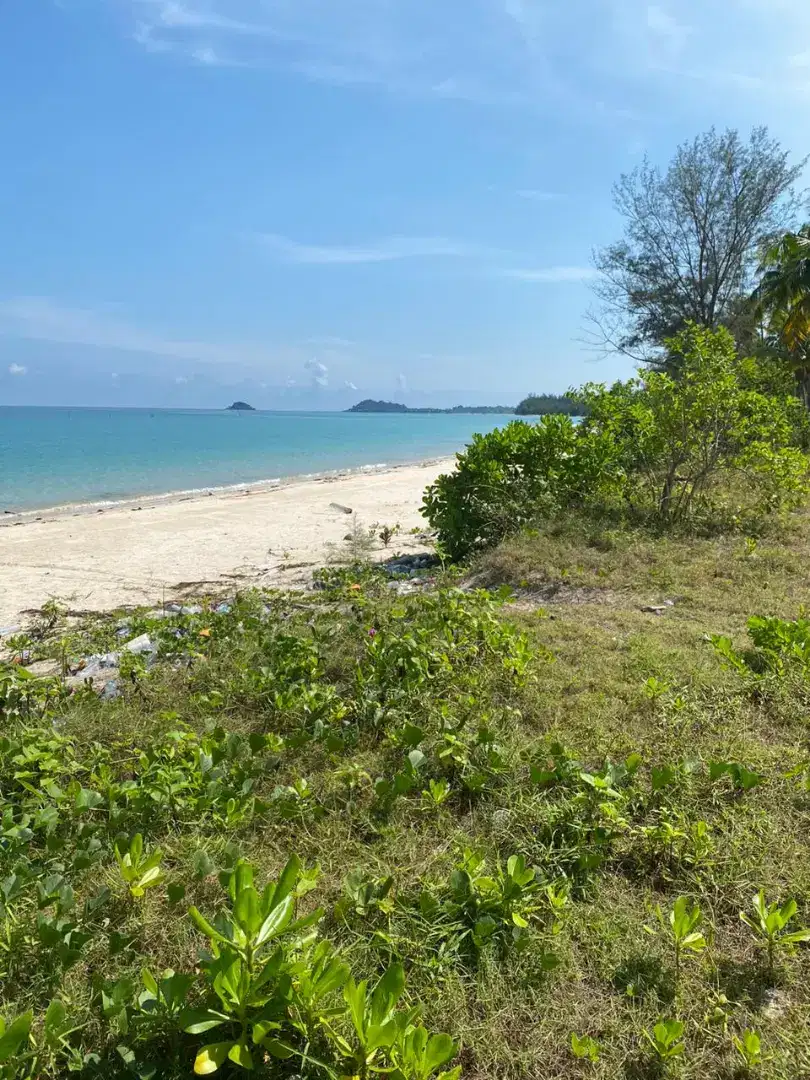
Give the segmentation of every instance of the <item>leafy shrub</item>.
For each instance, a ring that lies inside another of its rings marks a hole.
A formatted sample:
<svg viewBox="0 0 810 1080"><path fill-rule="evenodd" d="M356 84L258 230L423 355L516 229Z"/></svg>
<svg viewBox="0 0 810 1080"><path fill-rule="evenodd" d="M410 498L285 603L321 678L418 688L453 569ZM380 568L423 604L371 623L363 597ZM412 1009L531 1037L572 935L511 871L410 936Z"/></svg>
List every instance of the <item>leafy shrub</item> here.
<svg viewBox="0 0 810 1080"><path fill-rule="evenodd" d="M740 673L759 677L769 674L780 676L793 669L806 678L810 671L810 620L803 618L787 620L776 617L754 616L747 621L748 632L753 644L753 649L736 651L730 638L720 635L712 635L709 639L720 656Z"/></svg>
<svg viewBox="0 0 810 1080"><path fill-rule="evenodd" d="M566 510L633 513L638 518L667 526L705 519L740 527L797 502L806 487L807 461L796 444L800 402L755 388L750 375L752 362L738 359L731 335L724 329L715 332L692 326L667 343L672 354L680 358L677 377L657 371L611 387L589 383L574 395L587 415L578 426L565 417L544 417L535 426L516 422L473 440L452 473L440 477L426 490L423 511L450 557L458 559L501 540L506 534Z"/></svg>
<svg viewBox="0 0 810 1080"><path fill-rule="evenodd" d="M426 491L422 510L432 527L437 530L442 547L452 559L463 558L475 549L495 544L508 534L545 516L553 515L584 497L598 486L609 464L610 442L599 437L585 440L569 416L543 416L536 424L516 421L485 435L475 435L471 444L457 459L456 471L439 477Z"/></svg>

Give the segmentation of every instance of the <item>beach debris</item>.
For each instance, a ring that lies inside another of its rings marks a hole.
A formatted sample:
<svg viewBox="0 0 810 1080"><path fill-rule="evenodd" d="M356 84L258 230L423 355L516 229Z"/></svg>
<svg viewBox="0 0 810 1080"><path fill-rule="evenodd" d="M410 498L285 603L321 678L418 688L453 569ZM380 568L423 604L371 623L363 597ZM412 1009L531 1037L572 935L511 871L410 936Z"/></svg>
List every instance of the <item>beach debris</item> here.
<svg viewBox="0 0 810 1080"><path fill-rule="evenodd" d="M345 514L350 515L354 513L353 509L345 506L336 502L332 502L329 504L329 508L341 512Z"/></svg>
<svg viewBox="0 0 810 1080"><path fill-rule="evenodd" d="M180 614L185 615L197 615L202 613L203 609L200 605L196 604L186 605L181 607Z"/></svg>
<svg viewBox="0 0 810 1080"><path fill-rule="evenodd" d="M394 559L383 564L383 568L390 576L413 577L420 576L420 572L435 568L441 564L437 556L427 553L401 555Z"/></svg>
<svg viewBox="0 0 810 1080"><path fill-rule="evenodd" d="M103 700L108 701L118 699L121 695L121 691L119 683L117 679L111 679L105 683L99 696Z"/></svg>
<svg viewBox="0 0 810 1080"><path fill-rule="evenodd" d="M214 612L218 614L227 614L231 612L232 608L231 603L227 602L223 602L214 607Z"/></svg>
<svg viewBox="0 0 810 1080"><path fill-rule="evenodd" d="M165 611L170 614L177 614L182 613L183 605L177 602L170 602L165 605Z"/></svg>
<svg viewBox="0 0 810 1080"><path fill-rule="evenodd" d="M27 649L23 649L19 654L14 656L12 660L12 663L19 666L25 666L29 664L33 658L33 654L31 650Z"/></svg>
<svg viewBox="0 0 810 1080"><path fill-rule="evenodd" d="M90 679L105 675L112 669L117 669L120 662L120 652L109 652L101 654L94 654L81 660L75 673L81 674L82 679Z"/></svg>
<svg viewBox="0 0 810 1080"><path fill-rule="evenodd" d="M389 581L387 588L399 595L409 595L418 591L420 587L420 583L409 581Z"/></svg>
<svg viewBox="0 0 810 1080"><path fill-rule="evenodd" d="M140 655L149 653L153 654L157 651L157 647L153 642L148 633L144 633L126 643L123 647L127 652L136 655Z"/></svg>
<svg viewBox="0 0 810 1080"><path fill-rule="evenodd" d="M641 612L650 613L659 616L664 615L668 609L674 606L675 602L669 599L664 601L662 605L646 605L641 608Z"/></svg>
<svg viewBox="0 0 810 1080"><path fill-rule="evenodd" d="M20 632L21 632L22 628L20 625L10 625L5 627L0 627L0 638L7 636L11 636Z"/></svg>

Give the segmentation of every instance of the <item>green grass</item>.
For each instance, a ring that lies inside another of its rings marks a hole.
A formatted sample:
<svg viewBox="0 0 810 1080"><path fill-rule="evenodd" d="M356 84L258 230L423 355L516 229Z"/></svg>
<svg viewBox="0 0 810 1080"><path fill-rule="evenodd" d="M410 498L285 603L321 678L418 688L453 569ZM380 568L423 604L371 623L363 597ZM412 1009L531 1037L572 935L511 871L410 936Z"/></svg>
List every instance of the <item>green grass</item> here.
<svg viewBox="0 0 810 1080"><path fill-rule="evenodd" d="M205 1036L146 1026L135 1003L142 968L189 973L194 1006L211 1002L198 959L206 942L186 913L192 904L209 917L226 903L221 881L240 856L254 864L258 882L277 876L292 852L318 874L299 911L325 910L318 928L358 978L374 981L395 961L408 977L403 1003L422 1005L425 1027L454 1036L464 1077L745 1077L733 1038L755 1028L763 1056L749 1075L790 1080L810 1070L810 950L804 944L777 954L774 970L741 916L761 887L769 900L797 900L793 929L810 925L809 794L789 772L808 759L809 676L804 664L787 659L778 674L744 675L723 662L706 635L723 634L744 650L747 619L758 613L796 619L806 601L810 519L799 514L784 537L761 539L676 540L587 528L580 523L508 541L471 568L470 581L492 590L507 584L515 598L502 606L489 595L452 591L396 598L378 572L330 571L313 595L243 595L231 612L160 619L129 615L128 634L151 633L161 646L153 668L131 661L117 701L0 674L0 832L0 1011L7 1021L31 1008L38 1046L49 1001L62 1000L75 1030L32 1062L1 1065L9 1076L130 1075L188 1076ZM33 654L67 660L119 646L116 615L43 627ZM165 880L134 898L118 870L113 847L140 832L148 852L160 846ZM78 926L76 955L43 939L42 918L57 919L54 904L37 905L37 885L49 875L62 875L76 896L64 915ZM706 949L683 957L677 981L667 914L682 894L700 906ZM684 1053L659 1063L646 1036L662 1018L684 1021ZM256 1056L256 1072L268 1076L328 1076L324 1067ZM709 762L737 762L763 778L748 791L736 790L730 776L709 777ZM535 874L513 897L504 892L508 859L517 853ZM596 1062L573 1056L571 1033L596 1040ZM118 980L127 1019L103 1004ZM654 790L653 769L673 768L672 782ZM360 886L394 877L385 896ZM336 1057L323 1050L336 1075L352 1075ZM430 780L446 788L446 797L432 798ZM641 610L671 600L661 616ZM15 897L12 874L26 878ZM349 1038L346 1017L334 1023Z"/></svg>

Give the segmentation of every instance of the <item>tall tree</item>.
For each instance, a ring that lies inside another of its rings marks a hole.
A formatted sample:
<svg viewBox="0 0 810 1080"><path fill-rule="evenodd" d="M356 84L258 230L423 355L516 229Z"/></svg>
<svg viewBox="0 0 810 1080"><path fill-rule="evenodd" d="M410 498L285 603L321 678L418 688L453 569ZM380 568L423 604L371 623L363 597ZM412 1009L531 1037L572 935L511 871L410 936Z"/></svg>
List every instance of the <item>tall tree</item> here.
<svg viewBox="0 0 810 1080"><path fill-rule="evenodd" d="M664 342L682 330L688 321L710 328L750 323L744 316L746 298L750 296L763 247L793 222L798 202L793 187L806 162L790 165L787 152L760 126L744 141L736 130L710 131L680 146L665 173L646 160L633 171L622 176L614 188L614 203L625 224L623 240L596 252L595 261L601 276L594 287L601 306L592 314L595 341L608 352L618 350L642 361L662 361Z"/></svg>
<svg viewBox="0 0 810 1080"><path fill-rule="evenodd" d="M762 277L753 294L755 314L764 321L767 342L773 354L786 361L795 372L800 394L806 405L810 405L810 225L805 225L796 232L788 232L767 250L762 261Z"/></svg>

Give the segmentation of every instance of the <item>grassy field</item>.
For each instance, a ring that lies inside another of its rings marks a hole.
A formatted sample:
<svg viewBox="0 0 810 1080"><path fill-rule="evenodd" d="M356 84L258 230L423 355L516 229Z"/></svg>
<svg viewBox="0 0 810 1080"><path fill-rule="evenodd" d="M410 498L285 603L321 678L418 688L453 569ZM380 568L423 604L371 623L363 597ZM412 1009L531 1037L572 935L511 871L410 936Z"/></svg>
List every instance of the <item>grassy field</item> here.
<svg viewBox="0 0 810 1080"><path fill-rule="evenodd" d="M390 1076L421 1080L458 1065L466 1078L810 1076L810 949L781 937L810 926L809 792L802 766L807 762L810 659L799 646L753 648L746 627L750 616L801 617L809 594L810 518L800 513L780 539L677 540L603 531L578 523L508 541L461 576L447 573L432 591L399 597L374 569L329 571L313 594L241 596L228 611L65 620L55 611L31 640L14 642L26 664L49 656L64 668L146 632L158 653L126 656L110 701L87 688L68 693L57 679L26 679L19 664L0 671L1 911L0 990L7 1025L31 1012L28 1040L0 1036L0 1076L186 1076L219 1062L197 1057L203 1044L244 1045L220 1066L225 1075L248 1063L264 1076ZM281 968L247 1006L224 1008L222 975L202 921L234 906L240 857L254 866L257 887L277 878L293 852L304 867L290 887L300 916L323 909L316 923L283 934ZM397 1031L419 1026L406 1010L418 1004L426 1030L452 1036L435 1068L400 1036L369 1054L368 1031L345 1010L356 991L355 980L405 977ZM311 989L320 939L334 945L335 981L315 1006ZM761 888L767 903L797 901L771 921L773 948L762 940L753 901ZM225 1018L217 1028L189 1031L211 1007ZM163 994L151 982L168 968L179 976Z"/></svg>

